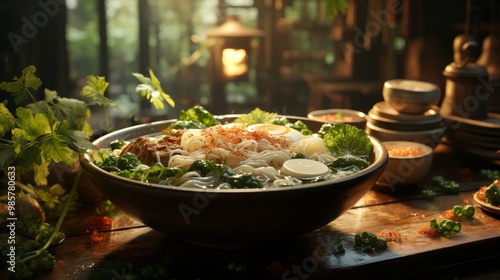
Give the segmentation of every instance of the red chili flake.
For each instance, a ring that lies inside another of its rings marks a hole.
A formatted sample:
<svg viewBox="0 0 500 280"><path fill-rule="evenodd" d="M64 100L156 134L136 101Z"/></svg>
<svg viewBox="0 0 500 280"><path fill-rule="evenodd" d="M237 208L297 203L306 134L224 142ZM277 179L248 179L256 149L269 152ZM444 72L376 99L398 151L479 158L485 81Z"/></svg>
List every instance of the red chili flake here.
<svg viewBox="0 0 500 280"><path fill-rule="evenodd" d="M102 216L95 215L91 216L87 224L86 231L87 233L91 233L92 235L95 231L99 230L102 230L111 229L113 220L105 216Z"/></svg>
<svg viewBox="0 0 500 280"><path fill-rule="evenodd" d="M401 243L401 235L399 232L392 230L385 230L383 231L378 233L377 236L378 238L385 239L387 243L388 242L394 242Z"/></svg>
<svg viewBox="0 0 500 280"><path fill-rule="evenodd" d="M422 227L418 229L418 233L425 235L427 237L431 238L435 238L439 236L435 229L429 226L422 226Z"/></svg>
<svg viewBox="0 0 500 280"><path fill-rule="evenodd" d="M452 209L447 209L449 210L446 210L444 214L446 219L451 220L458 222L460 221L460 218L459 217L455 217L455 216Z"/></svg>
<svg viewBox="0 0 500 280"><path fill-rule="evenodd" d="M90 242L92 246L96 245L102 241L103 239L103 238L100 233L96 230L95 230L91 232L90 238Z"/></svg>

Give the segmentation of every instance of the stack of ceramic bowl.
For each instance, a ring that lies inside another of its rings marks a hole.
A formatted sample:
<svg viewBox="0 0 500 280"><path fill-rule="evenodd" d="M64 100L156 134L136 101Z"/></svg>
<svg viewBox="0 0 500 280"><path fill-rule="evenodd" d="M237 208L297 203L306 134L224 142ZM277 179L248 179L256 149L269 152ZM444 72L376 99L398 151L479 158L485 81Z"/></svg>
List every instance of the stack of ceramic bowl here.
<svg viewBox="0 0 500 280"><path fill-rule="evenodd" d="M410 80L388 80L384 85L383 93L384 101L375 104L366 116L367 120L366 129L367 133L382 141L405 141L418 142L433 147L440 143L446 128L443 123L439 108L435 105L439 99L440 95L440 91L438 87L430 83Z"/></svg>
<svg viewBox="0 0 500 280"><path fill-rule="evenodd" d="M500 162L500 134L500 114L489 113L487 118L479 120L470 119L457 117L458 116L444 116L444 121L448 128L446 138L463 151L482 158L496 162Z"/></svg>

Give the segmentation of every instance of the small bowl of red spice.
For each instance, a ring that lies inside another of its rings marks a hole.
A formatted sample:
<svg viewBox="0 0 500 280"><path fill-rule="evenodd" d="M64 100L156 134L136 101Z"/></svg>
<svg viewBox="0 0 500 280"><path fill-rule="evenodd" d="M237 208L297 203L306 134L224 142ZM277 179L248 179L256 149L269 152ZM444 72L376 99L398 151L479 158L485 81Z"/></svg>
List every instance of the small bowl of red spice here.
<svg viewBox="0 0 500 280"><path fill-rule="evenodd" d="M388 151L389 157L388 163L384 171L377 181L377 185L388 187L415 185L422 181L428 174L432 164L433 154L433 149L427 145L421 143L408 141L387 141L382 143Z"/></svg>

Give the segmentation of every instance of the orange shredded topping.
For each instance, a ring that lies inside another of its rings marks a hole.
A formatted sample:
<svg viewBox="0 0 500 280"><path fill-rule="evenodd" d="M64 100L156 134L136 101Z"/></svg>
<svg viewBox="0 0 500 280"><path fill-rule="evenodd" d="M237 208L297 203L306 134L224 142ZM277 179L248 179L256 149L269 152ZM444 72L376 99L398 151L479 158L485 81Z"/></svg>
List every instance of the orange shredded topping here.
<svg viewBox="0 0 500 280"><path fill-rule="evenodd" d="M418 156L422 155L422 151L417 147L413 146L402 147L397 145L386 145L387 150L390 156L408 157L409 156Z"/></svg>
<svg viewBox="0 0 500 280"><path fill-rule="evenodd" d="M396 242L400 243L401 241L401 235L399 232L392 230L386 230L379 232L377 236L379 238L385 238L386 242Z"/></svg>
<svg viewBox="0 0 500 280"><path fill-rule="evenodd" d="M230 149L234 145L246 140L254 140L258 141L263 139L266 140L273 145L281 146L282 147L286 147L286 137L282 136L276 136L269 133L261 130L249 131L244 127L239 126L229 127L218 126L214 126L203 130L202 135L207 138L211 138L214 140L209 144L202 147L208 149L218 147Z"/></svg>

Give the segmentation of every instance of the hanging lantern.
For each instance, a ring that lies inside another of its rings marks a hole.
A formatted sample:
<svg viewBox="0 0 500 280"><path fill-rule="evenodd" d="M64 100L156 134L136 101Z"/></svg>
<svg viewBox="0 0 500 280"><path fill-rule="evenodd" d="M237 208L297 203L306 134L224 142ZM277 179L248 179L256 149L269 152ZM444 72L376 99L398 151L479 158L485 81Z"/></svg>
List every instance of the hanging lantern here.
<svg viewBox="0 0 500 280"><path fill-rule="evenodd" d="M212 57L214 76L215 81L226 82L247 80L249 71L252 52L252 39L264 36L261 30L248 27L239 22L236 16L232 15L226 17L225 22L216 28L206 32L207 38L215 38L219 40L212 46Z"/></svg>

